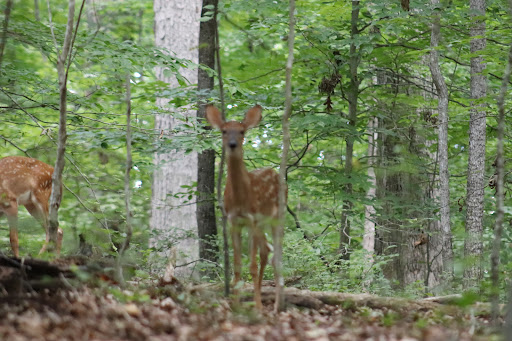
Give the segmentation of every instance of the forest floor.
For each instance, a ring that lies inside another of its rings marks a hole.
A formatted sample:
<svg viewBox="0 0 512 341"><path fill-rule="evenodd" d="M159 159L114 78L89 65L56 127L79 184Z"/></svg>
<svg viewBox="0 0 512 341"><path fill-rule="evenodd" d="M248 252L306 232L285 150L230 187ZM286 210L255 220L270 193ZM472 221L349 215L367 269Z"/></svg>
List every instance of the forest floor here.
<svg viewBox="0 0 512 341"><path fill-rule="evenodd" d="M498 334L492 334L487 315L472 315L471 310L429 302L425 304L414 301L388 299L366 295L351 295L352 299L340 295L341 301L337 301L335 292L330 296L328 304L322 302L322 297L315 295L319 301L306 308L289 303L287 310L278 314L272 313L273 303L268 294L263 312L257 313L248 301L242 303L238 309L232 309L226 300L219 298L221 294L189 293L181 296L182 301L166 296L165 290L144 293L137 296L126 290L124 298L112 293L112 289L93 289L85 286L79 289L70 289L13 295L0 296L0 340L315 340L498 340ZM301 305L299 297L310 292L291 289L286 298L296 296L292 300ZM266 288L267 293L272 292L273 288Z"/></svg>
<svg viewBox="0 0 512 341"><path fill-rule="evenodd" d="M43 261L0 257L0 340L170 340L365 340L424 340L428 341L447 340L500 340L499 334L490 327L488 304L474 304L465 307L428 300L415 300L382 297L365 294L348 294L329 292L316 292L288 287L285 292L287 310L277 314L273 312L274 287L268 286L263 287L264 310L257 313L251 301L251 285L242 287L241 303L236 303L223 297L221 285L186 286L175 279L171 282L155 281L130 282L124 290L103 273L88 277L86 282L76 277L85 277L69 270L69 265L63 268Z"/></svg>

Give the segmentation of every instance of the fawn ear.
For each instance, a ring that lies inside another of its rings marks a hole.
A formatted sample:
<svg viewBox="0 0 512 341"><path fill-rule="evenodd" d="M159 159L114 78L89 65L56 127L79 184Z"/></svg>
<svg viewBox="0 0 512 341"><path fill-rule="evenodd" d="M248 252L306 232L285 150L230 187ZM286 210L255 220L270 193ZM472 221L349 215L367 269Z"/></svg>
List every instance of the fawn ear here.
<svg viewBox="0 0 512 341"><path fill-rule="evenodd" d="M222 115L219 109L218 109L214 106L210 104L206 106L206 118L210 125L216 128L220 129L221 126L225 123L223 119L222 120Z"/></svg>
<svg viewBox="0 0 512 341"><path fill-rule="evenodd" d="M248 110L245 117L243 123L247 130L248 129L252 128L258 125L262 118L262 107L259 105L255 105L255 106Z"/></svg>

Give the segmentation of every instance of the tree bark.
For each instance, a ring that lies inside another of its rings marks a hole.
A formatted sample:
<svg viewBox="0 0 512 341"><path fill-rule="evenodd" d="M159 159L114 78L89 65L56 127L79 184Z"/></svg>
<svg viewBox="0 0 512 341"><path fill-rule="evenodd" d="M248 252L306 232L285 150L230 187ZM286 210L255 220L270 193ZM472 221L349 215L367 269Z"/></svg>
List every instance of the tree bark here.
<svg viewBox="0 0 512 341"><path fill-rule="evenodd" d="M354 135L356 132L357 110L357 103L359 95L359 87L360 83L357 72L360 60L360 56L354 41L360 33L357 27L359 16L359 11L360 1L352 1L351 24L351 39L349 56L350 84L347 94L349 109L349 124L351 131L346 138L345 169L345 177L350 178L352 171L352 164L354 140ZM350 259L350 244L351 240L350 231L350 222L349 217L353 205L351 200L344 200L341 225L339 249L342 259L346 260ZM344 191L346 195L350 197L352 193L352 185L349 181L345 186Z"/></svg>
<svg viewBox="0 0 512 341"><path fill-rule="evenodd" d="M39 4L39 0L34 0L34 17L37 22L41 21L40 20L40 15Z"/></svg>
<svg viewBox="0 0 512 341"><path fill-rule="evenodd" d="M470 5L473 21L470 31L472 39L470 45L471 53L478 55L471 58L471 98L475 100L472 104L470 114L468 164L466 206L466 236L464 248L464 256L466 264L464 271L464 288L468 289L476 286L482 277L481 259L483 250L482 240L483 232L484 173L485 169L486 119L485 105L478 104L477 100L486 96L487 84L486 77L483 73L485 66L483 57L479 54L486 46L485 34L486 30L485 21L475 17L485 16L486 10L485 0L470 0Z"/></svg>
<svg viewBox="0 0 512 341"><path fill-rule="evenodd" d="M440 30L441 27L440 22L439 7L440 3L439 0L431 0L434 13L432 21L431 46L430 59L430 68L433 81L436 87L438 100L438 146L439 174L439 189L440 195L439 199L440 209L440 217L442 248L442 255L443 271L453 277L453 260L452 239L450 219L450 202L449 181L448 158L448 90L440 68L439 53L436 49L439 45L441 35Z"/></svg>
<svg viewBox="0 0 512 341"><path fill-rule="evenodd" d="M512 44L509 51L508 59L497 103L498 105L498 114L496 170L497 177L496 184L496 218L494 232L494 239L491 257L491 269L492 289L491 294L492 310L491 312L493 324L497 327L499 326L499 314L500 270L499 272L501 243L505 211L504 196L504 180L505 176L504 163L504 155L505 117L505 98L509 81L511 77L512 69ZM509 0L509 13L512 14L512 0ZM510 301L512 297L508 297Z"/></svg>
<svg viewBox="0 0 512 341"><path fill-rule="evenodd" d="M176 252L176 276L192 275L194 263L198 258L198 250L196 212L195 200L185 204L181 198L174 197L178 193L183 192L182 185L190 185L197 180L197 153L193 152L187 154L179 149L169 152L155 153L154 162L156 167L153 178L152 195L152 208L150 225L156 235L150 241L151 246L156 248L161 256L169 258ZM190 60L194 63L198 62L199 22L201 10L201 1L175 0L171 1L155 0L154 4L155 22L155 42L157 46L171 51L181 58ZM172 138L171 130L183 123L171 113L155 115L155 130L165 138ZM156 74L158 79L168 83L170 88L179 87L176 78L164 75L165 67L157 67ZM181 69L180 74L193 84L197 82L197 70L187 69ZM157 105L165 109L169 99L163 98L157 98ZM196 112L189 109L184 109L183 116L192 118L196 116ZM173 107L172 111L177 112Z"/></svg>
<svg viewBox="0 0 512 341"><path fill-rule="evenodd" d="M410 113L416 108L400 105L393 101L388 106L383 102L379 111L385 113L379 120L378 149L376 182L376 195L382 204L377 209L377 224L375 240L375 254L384 256L397 255L382 266L383 274L393 282L393 287L403 288L412 283L419 282L424 283L425 287L432 288L440 284L442 271L441 242L434 243L432 236L440 236L440 225L438 221L432 221L432 215L429 209L431 198L436 197L436 188L431 185L433 175L429 167L435 159L435 154L429 153L429 148L424 148L432 142L427 140L411 126L405 136L401 134L387 133L396 129L397 123L405 117L410 117ZM392 93L397 94L414 91L400 86L400 78L390 71L386 71L386 78L379 84L390 84ZM416 155L416 159L410 162L415 165L415 172L402 167L404 153L411 156ZM425 60L423 64L427 65L429 61Z"/></svg>
<svg viewBox="0 0 512 341"><path fill-rule="evenodd" d="M371 117L368 123L367 128L369 136L368 139L368 150L367 154L368 160L368 177L370 185L365 197L369 200L374 200L376 196L376 188L377 186L375 172L375 158L377 154L376 145L377 138L378 118L376 117ZM373 255L375 251L375 218L376 211L374 205L365 205L365 220L364 224L363 247L366 251L368 255L365 267L369 270L373 263Z"/></svg>
<svg viewBox="0 0 512 341"><path fill-rule="evenodd" d="M288 54L286 66L285 93L285 108L282 119L283 133L283 148L280 162L279 183L279 196L278 200L279 208L279 222L273 233L274 252L273 261L275 282L276 286L275 291L276 295L275 304L275 312L283 311L285 302L284 291L284 280L282 272L282 262L284 229L285 221L287 185L286 186L288 156L290 145L290 119L292 108L292 70L294 58L295 22L295 0L289 0L289 21L288 44Z"/></svg>
<svg viewBox="0 0 512 341"><path fill-rule="evenodd" d="M2 32L0 43L0 69L1 71L1 67L5 48L7 40L7 33L10 16L12 8L13 2L12 0L7 0L5 7L4 14L4 18Z"/></svg>
<svg viewBox="0 0 512 341"><path fill-rule="evenodd" d="M216 185L216 192L217 200L221 214L221 219L223 242L224 277L224 293L227 298L230 294L230 288L231 274L230 270L229 247L227 221L227 216L224 207L222 188L222 182L224 171L224 165L226 153L224 145L223 144L222 148ZM225 111L224 88L222 73L222 68L220 56L220 42L218 26L217 24L215 27L215 46L216 68L218 80L219 94L221 109L222 119L225 120ZM218 13L218 3L214 10L214 15L217 19Z"/></svg>
<svg viewBox="0 0 512 341"><path fill-rule="evenodd" d="M119 282L124 286L124 278L122 264L122 258L129 247L131 241L133 229L132 230L131 207L131 187L130 174L132 166L132 154L131 111L131 78L129 73L127 74L125 83L126 89L126 95L125 100L127 108L126 109L126 159L124 183L125 207L125 233L126 235L118 252L116 265L117 269L117 277Z"/></svg>
<svg viewBox="0 0 512 341"><path fill-rule="evenodd" d="M57 59L57 67L59 86L59 124L56 160L52 177L52 193L50 197L49 210L49 241L52 245L57 243L57 251L60 252L60 242L62 239L62 231L59 227L58 216L58 210L60 206L62 198L62 175L65 164L65 155L67 135L67 84L68 72L71 61L71 56L74 40L84 5L84 1L82 3L75 30L73 30L75 10L75 0L70 0L68 7L68 15L66 28L62 51L60 51L52 26L51 27L52 34L56 50L58 54ZM50 18L51 21L51 12L48 6Z"/></svg>
<svg viewBox="0 0 512 341"><path fill-rule="evenodd" d="M215 216L215 202L214 198L215 182L215 155L214 150L210 149L204 151L198 155L197 189L198 189L197 220L199 243L199 257L210 262L218 263L217 227ZM212 69L215 69L215 33L217 22L214 16L211 20L200 22L199 45L199 63ZM209 76L207 72L199 68L198 71L198 90L202 99L200 101L197 113L197 119L205 119L205 108L206 100L209 96L201 96L202 93L208 93L214 89L214 80L213 76ZM204 17L206 12L213 12L213 8L205 9L205 6L217 6L219 0L204 0L201 16ZM212 129L209 125L205 129Z"/></svg>

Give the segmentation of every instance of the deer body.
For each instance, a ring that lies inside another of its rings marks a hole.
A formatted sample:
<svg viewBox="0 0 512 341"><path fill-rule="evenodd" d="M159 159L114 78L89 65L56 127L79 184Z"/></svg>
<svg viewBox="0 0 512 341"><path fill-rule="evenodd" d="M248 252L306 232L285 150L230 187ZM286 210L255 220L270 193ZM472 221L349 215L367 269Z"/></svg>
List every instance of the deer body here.
<svg viewBox="0 0 512 341"><path fill-rule="evenodd" d="M278 186L275 185L278 180L278 175L273 169L267 168L257 169L248 173L242 159L241 163L228 157L228 178L226 184L224 195L224 204L228 219L232 220L236 217L248 216L253 218L259 215L266 217L272 217L277 218L277 206Z"/></svg>
<svg viewBox="0 0 512 341"><path fill-rule="evenodd" d="M53 168L45 163L32 158L17 156L11 156L0 159L0 216L7 215L10 233L10 244L15 257L19 257L18 226L18 209L20 205L24 206L31 215L41 223L46 233L46 240L40 252L41 253L45 251L50 240L49 231L49 223L48 219L49 213L49 198L51 194L52 182ZM60 252L62 237L62 231L59 227L56 250L58 254Z"/></svg>
<svg viewBox="0 0 512 341"><path fill-rule="evenodd" d="M262 309L261 296L261 289L263 274L268 261L268 256L271 248L265 236L264 227L269 225L274 231L278 217L278 202L279 176L277 172L269 168L257 169L248 173L243 160L243 142L246 131L259 123L261 119L261 106L255 106L248 111L242 123L233 121L225 122L219 110L213 106L208 106L206 110L206 118L211 125L221 130L223 137L223 142L227 155L227 177L224 195L224 208L231 226L232 248L233 246L235 284L240 281L241 273L241 231L243 227L249 228L250 253L251 264L250 269L254 285L254 298L257 309ZM260 262L258 269L257 256L259 250Z"/></svg>

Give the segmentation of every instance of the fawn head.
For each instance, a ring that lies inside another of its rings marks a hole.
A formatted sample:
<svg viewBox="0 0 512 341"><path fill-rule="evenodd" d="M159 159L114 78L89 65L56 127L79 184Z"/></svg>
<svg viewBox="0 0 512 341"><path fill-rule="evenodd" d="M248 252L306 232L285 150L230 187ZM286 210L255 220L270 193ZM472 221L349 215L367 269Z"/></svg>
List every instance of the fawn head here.
<svg viewBox="0 0 512 341"><path fill-rule="evenodd" d="M208 105L206 108L206 119L212 126L220 130L222 133L223 144L228 154L229 155L240 154L241 157L243 143L246 131L258 125L262 118L261 114L262 110L261 106L257 105L248 110L243 121L242 122L230 121L227 122L223 120L222 115L219 109L212 105Z"/></svg>

